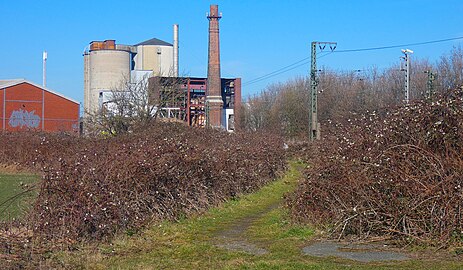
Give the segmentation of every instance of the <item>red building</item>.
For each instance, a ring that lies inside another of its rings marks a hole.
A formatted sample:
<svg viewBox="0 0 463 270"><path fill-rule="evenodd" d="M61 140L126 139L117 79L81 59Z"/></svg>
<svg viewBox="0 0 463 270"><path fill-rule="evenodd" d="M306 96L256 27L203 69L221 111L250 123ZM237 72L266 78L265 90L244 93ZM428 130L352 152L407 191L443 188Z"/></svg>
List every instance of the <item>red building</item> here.
<svg viewBox="0 0 463 270"><path fill-rule="evenodd" d="M52 91L39 85L22 79L16 80L0 80L0 130L14 131L27 130L31 130L53 132L63 132L79 134L79 103L58 93Z"/></svg>

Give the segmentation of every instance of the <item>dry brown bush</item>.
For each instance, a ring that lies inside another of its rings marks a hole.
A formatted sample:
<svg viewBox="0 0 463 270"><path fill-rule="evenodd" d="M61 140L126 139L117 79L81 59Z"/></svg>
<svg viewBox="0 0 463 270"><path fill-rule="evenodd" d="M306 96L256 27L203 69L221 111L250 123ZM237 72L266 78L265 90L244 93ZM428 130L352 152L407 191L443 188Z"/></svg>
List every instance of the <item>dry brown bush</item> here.
<svg viewBox="0 0 463 270"><path fill-rule="evenodd" d="M306 178L297 191L288 201L293 218L301 222L307 222L329 230L332 236L337 238L352 236L363 238L377 236L409 242L427 243L445 246L454 241L462 241L463 231L463 155L463 91L459 89L448 93L435 101L419 101L380 115L374 112L359 116L354 116L343 125L328 124L325 128L325 138L304 155L306 160L310 160L310 166L306 171Z"/></svg>
<svg viewBox="0 0 463 270"><path fill-rule="evenodd" d="M41 170L43 176L39 189L39 194L32 211L24 220L23 229L30 231L34 242L39 246L46 243L58 246L70 246L80 241L109 239L117 233L137 230L153 220L175 220L193 213L202 212L228 199L253 191L272 180L285 167L285 156L281 139L270 135L256 134L235 134L207 129L190 128L177 124L161 124L142 133L104 139L86 139L46 134L0 134L1 139L9 142L0 154L0 162L8 164L16 164ZM9 238L0 237L0 254L18 255L18 250L25 250L26 238L17 239L18 235L10 234ZM6 239L18 244L14 248L2 242Z"/></svg>

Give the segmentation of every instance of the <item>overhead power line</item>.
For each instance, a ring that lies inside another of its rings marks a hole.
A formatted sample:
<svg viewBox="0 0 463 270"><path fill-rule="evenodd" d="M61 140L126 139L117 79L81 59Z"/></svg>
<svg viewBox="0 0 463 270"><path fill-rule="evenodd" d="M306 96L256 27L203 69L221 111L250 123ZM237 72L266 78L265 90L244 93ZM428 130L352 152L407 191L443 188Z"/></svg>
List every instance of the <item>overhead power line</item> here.
<svg viewBox="0 0 463 270"><path fill-rule="evenodd" d="M463 39L463 36L459 37L451 38L436 40L414 43L396 45L384 46L365 48L353 49L339 50L335 50L331 52L326 53L316 58L318 59L326 56L332 53L343 53L356 52L369 51L390 49L397 48L424 45L452 41L459 40ZM287 66L281 68L265 75L258 77L243 83L243 86L247 86L276 76L289 71L310 63L310 57L306 57Z"/></svg>
<svg viewBox="0 0 463 270"><path fill-rule="evenodd" d="M310 59L310 57L306 57L306 58L300 60L294 63L284 67L272 72L267 74L253 79L247 82L246 83L246 84L250 84L254 82L255 81L259 81L261 79L265 79L265 78L281 71L285 70L309 59ZM307 63L302 63L305 64ZM289 70L291 70L290 68Z"/></svg>
<svg viewBox="0 0 463 270"><path fill-rule="evenodd" d="M279 75L288 71L293 70L304 65L306 65L310 63L310 58L312 57L309 57L302 59L292 64L279 69L275 71L259 77L253 79L242 84L245 86L253 84L270 78ZM324 54L316 58L318 59L322 58L332 53L333 52L328 52Z"/></svg>
<svg viewBox="0 0 463 270"><path fill-rule="evenodd" d="M337 53L356 52L366 51L381 50L388 49L405 47L412 46L424 45L429 44L445 42L463 39L463 37L455 37L457 38L452 38L436 40L423 42L405 44L397 45L385 46L377 47L365 48L357 49L337 50L333 52Z"/></svg>

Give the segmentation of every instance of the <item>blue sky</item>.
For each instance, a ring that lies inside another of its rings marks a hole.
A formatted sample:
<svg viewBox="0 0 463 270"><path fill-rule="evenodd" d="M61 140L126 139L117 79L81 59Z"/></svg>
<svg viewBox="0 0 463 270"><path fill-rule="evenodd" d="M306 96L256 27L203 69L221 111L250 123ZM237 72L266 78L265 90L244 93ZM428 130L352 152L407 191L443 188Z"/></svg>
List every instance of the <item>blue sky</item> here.
<svg viewBox="0 0 463 270"><path fill-rule="evenodd" d="M42 50L48 50L47 75L47 87L79 101L83 101L83 49L93 40L115 39L118 44L134 44L155 37L172 43L172 25L177 22L180 26L180 73L189 76L207 76L207 62L208 23L206 16L210 4L218 4L223 16L220 23L222 73L223 77L242 77L244 96L257 93L271 83L281 82L299 76L306 76L310 64L303 65L290 71L253 84L247 82L310 56L310 41L334 41L338 43L337 50L352 49L415 43L463 36L463 0L386 0L338 0L324 1L320 0L254 1L233 0L225 1L123 1L113 0L85 1L50 1L0 0L0 37L0 79L24 78L42 84ZM348 71L376 66L381 69L397 63L401 55L400 48L357 53L334 53L320 59L318 64L330 69ZM462 40L412 47L414 57L435 62L441 56L460 44Z"/></svg>

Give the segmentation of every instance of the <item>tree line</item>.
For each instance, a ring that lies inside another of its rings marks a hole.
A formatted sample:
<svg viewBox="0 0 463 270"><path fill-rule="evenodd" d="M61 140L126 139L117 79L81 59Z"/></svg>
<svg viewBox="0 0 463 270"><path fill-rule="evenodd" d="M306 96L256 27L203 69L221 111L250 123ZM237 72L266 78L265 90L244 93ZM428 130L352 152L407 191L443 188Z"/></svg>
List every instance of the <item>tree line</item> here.
<svg viewBox="0 0 463 270"><path fill-rule="evenodd" d="M363 113L367 111L384 111L388 108L404 105L404 96L405 74L398 63L384 70L373 67L363 70L343 72L323 68L318 74L319 81L318 110L319 121L324 122L328 121L339 122L345 121L353 114ZM292 79L285 82L270 85L258 94L247 98L243 103L240 125L244 129L250 131L266 131L279 134L288 138L296 138L307 137L308 131L310 100L310 78L306 76ZM463 85L463 50L461 46L455 46L449 53L444 55L435 63L420 59L412 59L410 75L410 100L430 98L429 91L429 71L436 75L432 85L435 94Z"/></svg>

